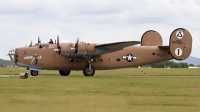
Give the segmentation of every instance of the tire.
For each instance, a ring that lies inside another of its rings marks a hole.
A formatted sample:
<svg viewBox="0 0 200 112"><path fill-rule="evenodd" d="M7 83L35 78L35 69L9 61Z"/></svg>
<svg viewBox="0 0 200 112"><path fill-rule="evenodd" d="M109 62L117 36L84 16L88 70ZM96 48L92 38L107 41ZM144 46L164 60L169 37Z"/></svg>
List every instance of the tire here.
<svg viewBox="0 0 200 112"><path fill-rule="evenodd" d="M60 75L63 76L68 76L69 75L71 71L69 70L59 70Z"/></svg>
<svg viewBox="0 0 200 112"><path fill-rule="evenodd" d="M32 70L31 69L30 74L33 76L37 76L38 75L38 71Z"/></svg>
<svg viewBox="0 0 200 112"><path fill-rule="evenodd" d="M95 73L95 69L91 64L91 71L89 71L89 65L86 65L83 70L83 74L86 76L93 76Z"/></svg>

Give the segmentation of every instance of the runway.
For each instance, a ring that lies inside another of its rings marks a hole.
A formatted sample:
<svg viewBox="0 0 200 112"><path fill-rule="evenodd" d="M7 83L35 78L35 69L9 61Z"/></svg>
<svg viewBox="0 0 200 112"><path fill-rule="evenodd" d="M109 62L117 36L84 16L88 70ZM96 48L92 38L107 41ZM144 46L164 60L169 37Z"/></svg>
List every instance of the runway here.
<svg viewBox="0 0 200 112"><path fill-rule="evenodd" d="M190 76L192 75L185 76L187 75L181 76L174 76L172 75L166 76L167 75L163 76L161 75L157 76L159 75L152 76L148 76L140 75L142 76L138 75L126 75L128 76L120 75L122 76L118 75L114 76L116 75L109 76L111 75L107 76L104 76L106 75L102 76L98 75L99 76L92 76L95 77L117 77L121 78L119 77L124 78L122 77L127 78L200 78L200 76ZM34 77L64 77L62 78L67 77L81 77L81 76L74 75L67 76L53 75L43 75L33 76L29 75L28 74L29 78ZM0 77L19 77L19 75L0 75ZM83 77L84 77L86 76L82 76Z"/></svg>
<svg viewBox="0 0 200 112"><path fill-rule="evenodd" d="M19 75L0 75L0 77L19 77Z"/></svg>

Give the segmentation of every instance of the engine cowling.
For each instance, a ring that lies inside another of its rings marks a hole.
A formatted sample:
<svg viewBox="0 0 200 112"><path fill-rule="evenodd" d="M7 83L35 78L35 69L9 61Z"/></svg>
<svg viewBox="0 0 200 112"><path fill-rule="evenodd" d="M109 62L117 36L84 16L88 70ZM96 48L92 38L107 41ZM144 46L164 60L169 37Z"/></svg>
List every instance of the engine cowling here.
<svg viewBox="0 0 200 112"><path fill-rule="evenodd" d="M69 43L61 44L60 43L61 50L60 48L61 52L60 55L63 56L69 57L72 56L87 56L89 54L95 53L96 51L95 44L84 43L82 42L80 43L78 43L78 47L77 52L78 53L74 52L74 47L72 47L76 45L74 44Z"/></svg>

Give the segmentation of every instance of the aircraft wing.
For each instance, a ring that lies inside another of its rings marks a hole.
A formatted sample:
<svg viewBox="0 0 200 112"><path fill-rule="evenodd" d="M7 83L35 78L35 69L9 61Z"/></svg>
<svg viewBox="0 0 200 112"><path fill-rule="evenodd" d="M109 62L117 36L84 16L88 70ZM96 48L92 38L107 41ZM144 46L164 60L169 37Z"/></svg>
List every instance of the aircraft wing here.
<svg viewBox="0 0 200 112"><path fill-rule="evenodd" d="M122 48L128 47L134 45L140 44L142 42L138 41L125 41L123 42L117 42L113 43L101 44L95 46L95 48L99 49L108 50L113 50L111 51L115 50L113 51L124 49Z"/></svg>
<svg viewBox="0 0 200 112"><path fill-rule="evenodd" d="M78 57L93 56L97 56L112 52L119 51L117 50L122 50L123 48L135 45L142 43L138 41L125 41L123 42L116 42L112 43L100 44L95 45L93 49L92 47L93 50L95 47L95 52L90 52L92 53L88 52L79 52L76 54L63 53L63 55L61 52L61 56L70 57Z"/></svg>

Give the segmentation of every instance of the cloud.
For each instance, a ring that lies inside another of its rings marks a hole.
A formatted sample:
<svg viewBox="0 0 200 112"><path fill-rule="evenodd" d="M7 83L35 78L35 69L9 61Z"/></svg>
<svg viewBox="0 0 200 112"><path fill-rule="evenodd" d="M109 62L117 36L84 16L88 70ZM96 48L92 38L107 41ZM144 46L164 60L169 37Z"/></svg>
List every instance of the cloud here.
<svg viewBox="0 0 200 112"><path fill-rule="evenodd" d="M183 27L190 31L193 36L194 43L192 55L198 57L200 56L197 50L199 47L196 40L199 40L199 30L200 22L199 24L200 2L196 0L142 0L138 1L126 0L123 1L119 0L103 0L99 1L89 0L69 0L65 1L61 0L36 0L32 1L20 0L9 0L0 2L0 36L2 56L1 58L7 59L9 58L5 56L9 50L21 46L28 45L31 40L36 43L39 35L43 42L48 42L50 38L55 39L59 34L61 42L75 42L77 37L79 37L81 41L100 43L112 42L128 40L140 40L143 33L147 30L155 30L159 32L163 38L164 44L167 45L169 40L169 36L173 30L179 27Z"/></svg>

